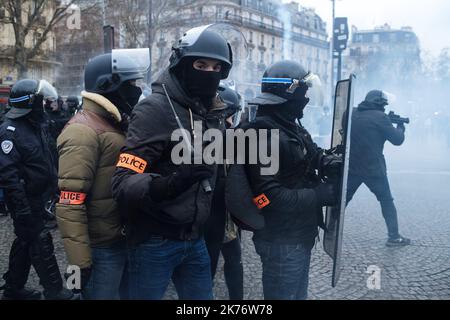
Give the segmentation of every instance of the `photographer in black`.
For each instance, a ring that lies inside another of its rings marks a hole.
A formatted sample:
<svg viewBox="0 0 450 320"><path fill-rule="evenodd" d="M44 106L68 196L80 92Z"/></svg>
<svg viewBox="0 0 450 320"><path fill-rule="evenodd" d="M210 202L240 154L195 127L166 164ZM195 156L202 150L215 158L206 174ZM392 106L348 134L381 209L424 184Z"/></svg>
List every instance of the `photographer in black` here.
<svg viewBox="0 0 450 320"><path fill-rule="evenodd" d="M388 180L385 159L383 153L384 145L387 140L396 146L402 145L405 139L405 125L399 120L395 128L392 119L385 112L385 108L389 103L387 95L383 91L377 90L372 90L367 95L365 99L353 113L352 120L351 143L349 174L347 190L347 205L353 197L360 185L364 183L377 198L380 203L383 216L385 220L388 232L388 240L386 245L390 247L406 246L410 244L410 239L403 237L399 234L397 212L395 207Z"/></svg>

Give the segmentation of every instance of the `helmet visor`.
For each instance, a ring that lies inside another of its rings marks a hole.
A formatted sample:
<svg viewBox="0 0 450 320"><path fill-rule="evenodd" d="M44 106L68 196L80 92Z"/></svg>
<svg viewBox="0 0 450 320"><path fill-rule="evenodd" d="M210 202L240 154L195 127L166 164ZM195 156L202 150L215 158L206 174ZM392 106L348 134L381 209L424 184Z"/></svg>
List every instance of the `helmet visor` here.
<svg viewBox="0 0 450 320"><path fill-rule="evenodd" d="M386 100L387 105L390 105L396 102L396 96L393 94L386 91L382 91L382 99L385 100Z"/></svg>
<svg viewBox="0 0 450 320"><path fill-rule="evenodd" d="M112 60L112 72L118 74L136 74L143 78L144 78L148 71L150 66L150 56L148 48L141 48L137 49L116 49L112 50L111 56Z"/></svg>
<svg viewBox="0 0 450 320"><path fill-rule="evenodd" d="M42 96L44 100L48 100L55 101L58 99L58 95L57 91L48 81L44 80L40 80L39 83L36 94Z"/></svg>

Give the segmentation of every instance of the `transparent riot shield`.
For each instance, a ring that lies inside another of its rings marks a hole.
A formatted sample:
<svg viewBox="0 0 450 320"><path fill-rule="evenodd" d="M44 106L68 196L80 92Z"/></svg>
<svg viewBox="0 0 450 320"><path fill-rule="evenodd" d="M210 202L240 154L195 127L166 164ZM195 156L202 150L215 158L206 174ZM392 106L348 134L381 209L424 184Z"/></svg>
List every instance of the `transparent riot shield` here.
<svg viewBox="0 0 450 320"><path fill-rule="evenodd" d="M325 223L326 227L324 235L324 251L333 259L332 286L335 287L340 277L341 265L341 256L343 236L344 218L346 206L346 199L348 172L349 165L350 143L351 121L353 106L353 91L352 87L355 78L352 74L349 79L343 80L338 82L336 87L335 98L332 136L331 146L338 155L342 156L343 161L342 174L336 182L340 192L337 205L332 207L327 207Z"/></svg>

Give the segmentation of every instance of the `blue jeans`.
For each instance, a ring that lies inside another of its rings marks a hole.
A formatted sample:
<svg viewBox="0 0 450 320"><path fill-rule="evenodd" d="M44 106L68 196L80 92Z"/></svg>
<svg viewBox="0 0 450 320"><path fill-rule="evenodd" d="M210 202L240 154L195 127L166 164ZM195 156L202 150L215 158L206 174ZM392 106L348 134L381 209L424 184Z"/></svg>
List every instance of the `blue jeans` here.
<svg viewBox="0 0 450 320"><path fill-rule="evenodd" d="M310 259L312 246L308 246L301 244L277 244L257 239L254 239L255 248L262 261L263 273L262 277L263 285L264 299L269 300L306 300L309 278Z"/></svg>
<svg viewBox="0 0 450 320"><path fill-rule="evenodd" d="M126 243L124 241L107 248L92 248L92 269L90 278L83 291L82 297L86 300L116 300L121 299L126 300L129 296L127 264L127 250Z"/></svg>
<svg viewBox="0 0 450 320"><path fill-rule="evenodd" d="M162 299L167 288L171 278L176 288L179 299L186 300L210 300L213 298L212 289L212 281L210 267L210 260L206 246L203 238L198 240L184 241L169 240L160 236L152 236L150 239L136 247L129 249L129 262L130 298L141 300L158 300Z"/></svg>

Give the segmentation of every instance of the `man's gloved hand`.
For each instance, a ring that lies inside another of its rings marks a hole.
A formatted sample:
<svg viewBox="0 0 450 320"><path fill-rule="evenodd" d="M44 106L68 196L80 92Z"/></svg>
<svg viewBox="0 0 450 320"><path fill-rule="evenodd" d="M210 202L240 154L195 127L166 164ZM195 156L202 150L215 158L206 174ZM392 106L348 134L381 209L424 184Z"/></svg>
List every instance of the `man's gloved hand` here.
<svg viewBox="0 0 450 320"><path fill-rule="evenodd" d="M407 131L406 130L404 123L401 123L397 124L397 129L401 130L403 132Z"/></svg>
<svg viewBox="0 0 450 320"><path fill-rule="evenodd" d="M150 195L153 200L157 202L175 198L196 183L212 177L214 173L214 166L202 164L181 164L174 173L168 176L154 178L150 183Z"/></svg>
<svg viewBox="0 0 450 320"><path fill-rule="evenodd" d="M321 207L328 206L332 206L336 205L338 201L336 189L334 185L330 183L321 183L314 189L316 196L316 200L317 205Z"/></svg>
<svg viewBox="0 0 450 320"><path fill-rule="evenodd" d="M91 267L86 267L88 268L84 268L80 269L80 288L76 288L72 289L72 292L75 294L80 294L85 288L90 279L92 270ZM64 273L64 277L66 280L67 281L71 275L72 274Z"/></svg>
<svg viewBox="0 0 450 320"><path fill-rule="evenodd" d="M335 177L340 176L342 169L342 165L343 163L342 159L342 155L332 154L326 154L322 156L320 166L320 173L322 177Z"/></svg>

